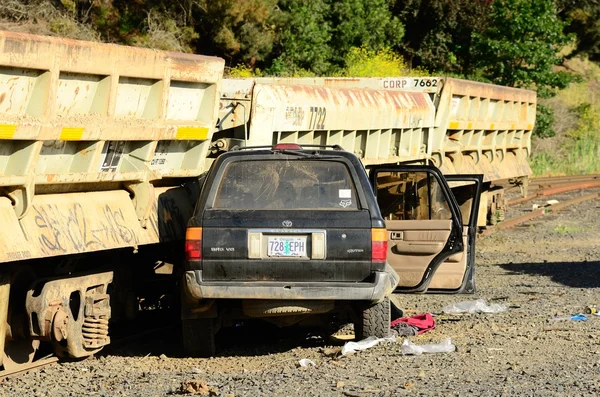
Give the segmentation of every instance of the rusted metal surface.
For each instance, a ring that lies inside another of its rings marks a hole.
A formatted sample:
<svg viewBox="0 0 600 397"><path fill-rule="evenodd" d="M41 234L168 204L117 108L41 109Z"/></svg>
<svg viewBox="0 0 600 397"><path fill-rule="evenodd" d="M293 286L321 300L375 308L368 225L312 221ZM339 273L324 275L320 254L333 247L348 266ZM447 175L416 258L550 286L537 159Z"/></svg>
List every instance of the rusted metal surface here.
<svg viewBox="0 0 600 397"><path fill-rule="evenodd" d="M154 188L154 196L146 228L141 227L135 207L127 192L123 190L117 191L37 195L33 201L31 209L24 218L18 220L10 202L7 198L0 197L0 222L3 226L0 230L0 263L35 258L72 254L128 247L134 248L140 245L183 240L185 235L185 227L192 213L195 197L182 187L172 188Z"/></svg>
<svg viewBox="0 0 600 397"><path fill-rule="evenodd" d="M108 284L112 282L113 272L106 272L76 277L65 277L58 279L42 279L37 281L35 286L28 291L26 301L26 308L30 323L29 334L34 339L53 342L56 354L66 357L79 358L90 356L98 351L104 346L110 344L110 338L108 334L108 323L111 315L110 298L107 292Z"/></svg>
<svg viewBox="0 0 600 397"><path fill-rule="evenodd" d="M596 187L600 187L600 181L593 182L578 182L557 186L545 188L540 187L536 193L523 197L511 200L507 203L510 205L515 205L530 201L536 198L549 196L562 193L579 190L587 189Z"/></svg>
<svg viewBox="0 0 600 397"><path fill-rule="evenodd" d="M379 90L402 91L412 91L433 93L438 92L443 85L445 78L434 76L432 77L428 76L426 77L365 77L306 77L302 78L270 77L263 77L251 79L226 79L224 85L227 86L231 83L231 86L241 87L244 82L253 81L260 84L317 86L321 87L334 88L368 89Z"/></svg>
<svg viewBox="0 0 600 397"><path fill-rule="evenodd" d="M460 174L463 167L484 174L484 180L488 181L526 176L532 173L527 161L531 148L531 134L535 121L536 95L534 91L518 89L457 79L447 78L439 96L438 110L436 114L436 131L433 138L432 151L440 154L438 166L457 169ZM453 165L445 165L449 161Z"/></svg>
<svg viewBox="0 0 600 397"><path fill-rule="evenodd" d="M567 176L545 177L537 177L530 180L530 186L534 188L543 188L554 187L559 185L563 185L569 183L581 182L600 181L600 175L594 174L589 175Z"/></svg>
<svg viewBox="0 0 600 397"><path fill-rule="evenodd" d="M499 230L512 228L528 221L545 215L545 214L557 212L569 206L577 204L582 202L589 201L600 198L600 193L593 193L567 200L544 208L539 209L505 221L497 225L482 232L480 235L485 236L489 235Z"/></svg>
<svg viewBox="0 0 600 397"><path fill-rule="evenodd" d="M28 372L29 371L58 362L58 357L50 357L35 361L31 363L25 364L13 369L0 371L0 380Z"/></svg>
<svg viewBox="0 0 600 397"><path fill-rule="evenodd" d="M531 146L530 139L535 119L536 92L451 78L429 77L396 77L392 78L264 78L223 80L224 93L221 103L220 129L237 128L237 136L249 136L248 145L268 145L278 142L288 142L322 144L339 144L347 150L356 153L366 165L420 160L433 163L447 173L482 173L485 181L524 177L531 174L528 158ZM433 105L434 121L432 126L429 109L422 111L421 101L416 99L417 109L409 108L423 123L411 122L410 114L404 119L398 117L398 98L418 98L413 95L424 95Z"/></svg>
<svg viewBox="0 0 600 397"><path fill-rule="evenodd" d="M256 84L253 93L248 145L268 145L278 142L293 142L303 144L315 144L340 145L346 150L357 154L365 164L400 161L427 157L426 149L426 130L433 126L434 112L433 104L428 95L423 93L390 91L363 89L331 88L295 85L276 85Z"/></svg>
<svg viewBox="0 0 600 397"><path fill-rule="evenodd" d="M3 196L9 198L18 219L22 219L31 208L34 195L46 189L63 192L108 190L107 183L122 182L133 197L139 222L145 227L152 209L153 181L175 178L196 177L206 170L210 162L207 156L218 114L219 94L225 61L219 58L0 31L0 186Z"/></svg>
<svg viewBox="0 0 600 397"><path fill-rule="evenodd" d="M84 128L77 140L120 140L127 131L127 140L143 140L176 139L178 125L213 128L217 102L216 98L204 109L199 105L204 95L216 97L225 62L219 58L73 40L0 31L0 76L4 77L0 86L0 121L5 124L17 124L11 139L48 140L60 140L63 128ZM190 105L196 106L194 117L177 118Z"/></svg>

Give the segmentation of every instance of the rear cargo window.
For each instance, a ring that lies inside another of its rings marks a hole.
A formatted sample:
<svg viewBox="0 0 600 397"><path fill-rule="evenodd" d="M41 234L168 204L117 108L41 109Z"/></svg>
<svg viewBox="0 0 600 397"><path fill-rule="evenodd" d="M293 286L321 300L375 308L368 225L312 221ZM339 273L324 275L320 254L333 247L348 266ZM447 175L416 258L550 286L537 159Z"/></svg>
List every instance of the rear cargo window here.
<svg viewBox="0 0 600 397"><path fill-rule="evenodd" d="M345 210L354 210L358 208L355 188L346 165L341 162L333 161L285 160L250 160L232 162L227 167L219 186L215 202L215 208L226 209L258 209L265 210L288 209L301 209L324 210L330 209Z"/></svg>

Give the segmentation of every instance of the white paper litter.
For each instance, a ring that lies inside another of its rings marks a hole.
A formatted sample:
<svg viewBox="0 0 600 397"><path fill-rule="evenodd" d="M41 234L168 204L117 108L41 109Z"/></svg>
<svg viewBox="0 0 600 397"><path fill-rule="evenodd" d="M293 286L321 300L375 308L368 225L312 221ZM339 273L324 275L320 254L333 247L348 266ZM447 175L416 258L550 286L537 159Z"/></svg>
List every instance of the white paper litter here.
<svg viewBox="0 0 600 397"><path fill-rule="evenodd" d="M477 313L481 312L486 313L498 313L503 312L507 310L507 306L500 304L494 304L488 305L483 298L478 300L461 302L453 304L446 306L442 309L444 313L449 314L472 313Z"/></svg>
<svg viewBox="0 0 600 397"><path fill-rule="evenodd" d="M308 359L302 359L298 361L301 367L303 367L316 366L316 365L312 360Z"/></svg>
<svg viewBox="0 0 600 397"><path fill-rule="evenodd" d="M425 353L445 353L452 352L456 350L456 346L452 343L450 337L438 344L434 344L416 345L411 342L407 339L402 343L401 350L402 354L409 355L419 355Z"/></svg>
<svg viewBox="0 0 600 397"><path fill-rule="evenodd" d="M395 342L395 338L391 337L382 338L378 338L374 336L371 336L367 338L358 342L353 342L355 341L348 342L343 346L341 354L345 356L347 354L368 349L382 342Z"/></svg>

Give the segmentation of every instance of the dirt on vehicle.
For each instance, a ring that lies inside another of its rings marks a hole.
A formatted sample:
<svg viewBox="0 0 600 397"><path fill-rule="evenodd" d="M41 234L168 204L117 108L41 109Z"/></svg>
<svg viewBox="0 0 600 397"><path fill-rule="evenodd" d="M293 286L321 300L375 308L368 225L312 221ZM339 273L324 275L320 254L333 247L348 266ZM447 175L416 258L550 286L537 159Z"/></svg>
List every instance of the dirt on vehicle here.
<svg viewBox="0 0 600 397"><path fill-rule="evenodd" d="M600 199L578 205L510 230L501 231L478 241L476 277L477 293L473 295L399 295L408 315L427 312L436 314L436 329L410 339L414 344L439 343L449 337L458 350L454 352L408 356L401 353L402 338L347 356L339 355L343 341L335 342L313 330L290 328L280 329L259 323L242 323L221 336L221 349L217 357L209 359L180 358L181 350L173 341L180 334L175 327L168 327L141 339L123 340L93 358L77 362L64 362L0 383L0 395L57 396L72 395L126 396L200 395L247 396L274 395L340 395L344 396L387 395L598 395L600 391L600 317L588 314L586 322L570 320L572 315L582 313L587 306L600 303ZM479 298L506 305L507 311L499 313L452 316L441 313L447 304ZM316 365L300 366L300 359L310 359Z"/></svg>

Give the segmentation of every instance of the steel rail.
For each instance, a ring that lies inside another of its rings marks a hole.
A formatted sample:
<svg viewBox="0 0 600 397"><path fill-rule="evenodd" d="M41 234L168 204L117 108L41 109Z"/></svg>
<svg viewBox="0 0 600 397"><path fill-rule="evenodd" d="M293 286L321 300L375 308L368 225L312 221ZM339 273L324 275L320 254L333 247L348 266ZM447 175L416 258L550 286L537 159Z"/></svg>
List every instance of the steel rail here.
<svg viewBox="0 0 600 397"><path fill-rule="evenodd" d="M600 192L597 192L574 198L533 211L504 221L480 233L479 236L487 236L499 230L512 228L530 220L543 216L550 213L555 213L569 206L588 201L600 198Z"/></svg>
<svg viewBox="0 0 600 397"><path fill-rule="evenodd" d="M520 204L530 201L537 198L544 197L567 192L579 190L583 190L598 187L600 187L600 180L595 181L585 182L579 182L545 188L541 188L535 193L527 196L514 199L507 202L509 206Z"/></svg>
<svg viewBox="0 0 600 397"><path fill-rule="evenodd" d="M18 367L13 369L5 370L0 371L0 381L10 377L30 371L30 370L49 365L58 362L58 357L50 357L46 358L43 358L33 362L26 364L19 365Z"/></svg>

